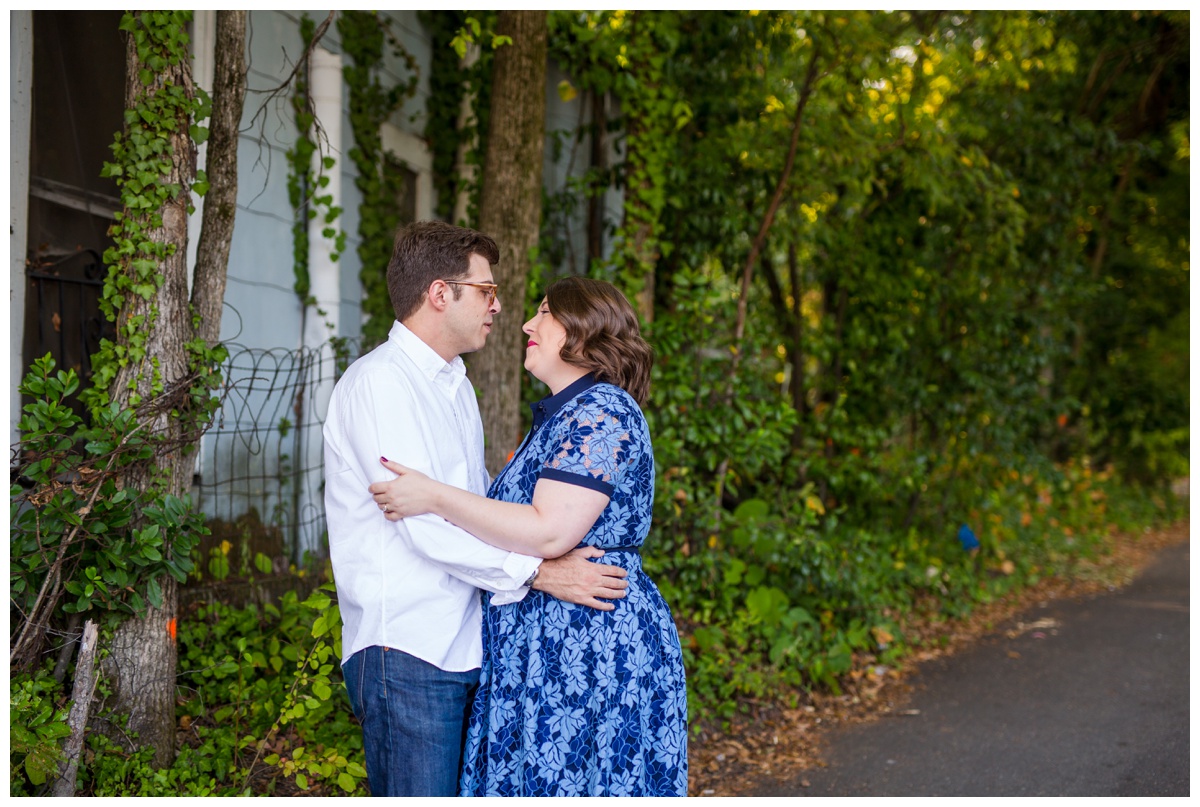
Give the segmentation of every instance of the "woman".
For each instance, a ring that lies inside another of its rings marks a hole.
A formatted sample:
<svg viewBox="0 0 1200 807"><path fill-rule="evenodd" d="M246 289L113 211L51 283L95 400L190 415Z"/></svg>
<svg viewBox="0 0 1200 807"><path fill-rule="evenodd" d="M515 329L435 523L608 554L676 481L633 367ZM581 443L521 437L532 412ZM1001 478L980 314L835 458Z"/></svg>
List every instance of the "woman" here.
<svg viewBox="0 0 1200 807"><path fill-rule="evenodd" d="M468 733L460 791L465 795L499 796L584 795L687 795L686 691L679 639L668 606L642 569L639 550L650 529L655 473L647 425L639 406L648 393L652 352L640 335L636 315L627 300L610 283L570 277L551 285L535 316L522 329L529 337L524 366L552 392L533 407L533 427L483 498L389 463L399 478L370 486L377 502L393 518L433 512L497 546L530 555L554 558L578 546L595 546L606 552L595 562L620 565L629 571L627 595L608 612L572 605L533 589L517 604L484 607L484 661Z"/></svg>

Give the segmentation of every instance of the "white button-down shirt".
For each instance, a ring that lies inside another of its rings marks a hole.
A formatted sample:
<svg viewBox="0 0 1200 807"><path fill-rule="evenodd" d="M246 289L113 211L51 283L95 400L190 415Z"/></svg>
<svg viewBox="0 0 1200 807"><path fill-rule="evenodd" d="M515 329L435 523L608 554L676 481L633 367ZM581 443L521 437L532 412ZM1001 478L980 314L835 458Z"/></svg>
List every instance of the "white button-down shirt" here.
<svg viewBox="0 0 1200 807"><path fill-rule="evenodd" d="M343 663L361 649L377 645L402 650L447 671L464 671L479 667L482 660L480 588L492 592L494 605L518 601L529 591L523 585L541 560L490 546L438 516L430 514L388 522L367 489L371 483L395 478L379 461L382 456L452 485L486 496L489 480L484 461L483 430L476 397L460 357L449 364L402 323L394 322L388 341L353 363L335 386L324 428L325 498L331 556L343 626Z"/></svg>

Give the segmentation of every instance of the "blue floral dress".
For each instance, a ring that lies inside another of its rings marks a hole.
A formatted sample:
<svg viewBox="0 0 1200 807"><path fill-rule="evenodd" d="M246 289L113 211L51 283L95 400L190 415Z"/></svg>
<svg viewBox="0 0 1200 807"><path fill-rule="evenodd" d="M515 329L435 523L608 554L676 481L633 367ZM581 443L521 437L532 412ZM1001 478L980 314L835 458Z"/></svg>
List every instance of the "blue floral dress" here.
<svg viewBox="0 0 1200 807"><path fill-rule="evenodd" d="M615 610L605 612L560 601L539 591L530 591L521 602L484 608L481 681L469 725L460 790L463 796L687 796L687 726L685 678L679 639L668 605L642 569L638 549L649 532L654 488L653 456L646 422L635 401L624 390L588 376L534 405L534 425L521 447L491 485L490 498L529 504L538 478L547 478L604 491L611 500L582 543L607 550L599 561L629 570L627 597L614 600Z"/></svg>

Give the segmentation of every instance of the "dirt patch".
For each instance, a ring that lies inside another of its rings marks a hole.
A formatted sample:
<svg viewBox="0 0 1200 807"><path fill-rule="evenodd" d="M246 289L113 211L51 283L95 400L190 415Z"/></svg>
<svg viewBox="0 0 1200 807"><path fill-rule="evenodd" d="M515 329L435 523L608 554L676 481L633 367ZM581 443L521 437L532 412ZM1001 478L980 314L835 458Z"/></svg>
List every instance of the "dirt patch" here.
<svg viewBox="0 0 1200 807"><path fill-rule="evenodd" d="M1085 598L1128 585L1160 549L1190 540L1189 520L1184 520L1168 527L1135 535L1117 534L1111 540L1111 551L1097 560L1081 563L1073 578L1049 578L1031 588L977 608L967 617L951 622L908 626L906 634L913 645L924 648L907 657L899 668L885 669L870 663L858 664L847 677L843 695L796 692L782 694L776 702L746 702L746 713L733 719L729 732L692 739L689 752L690 796L735 796L752 794L766 779L795 779L808 769L824 766L820 753L822 733L837 726L877 719L904 719L911 688L907 678L921 662L953 654L995 630L997 626L1042 603L1065 598ZM1010 630L1021 630L1035 627L1018 622Z"/></svg>

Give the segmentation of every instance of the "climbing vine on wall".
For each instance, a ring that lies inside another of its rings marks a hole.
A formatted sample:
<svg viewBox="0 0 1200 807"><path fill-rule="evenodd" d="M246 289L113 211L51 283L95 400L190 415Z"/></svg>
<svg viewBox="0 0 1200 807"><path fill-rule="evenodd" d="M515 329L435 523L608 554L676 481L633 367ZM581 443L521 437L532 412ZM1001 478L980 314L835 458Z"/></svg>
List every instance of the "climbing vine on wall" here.
<svg viewBox="0 0 1200 807"><path fill-rule="evenodd" d="M676 150L676 132L692 118L691 107L668 78L671 51L679 39L677 12L615 11L613 15L614 28L629 27L627 42L617 57L619 72L614 83L614 90L624 112L627 125L624 218L617 237L618 249L614 256L615 269L627 294L638 294L652 277L659 254L670 249L670 244L660 240L660 221L666 201L667 171Z"/></svg>
<svg viewBox="0 0 1200 807"><path fill-rule="evenodd" d="M298 132L296 145L287 152L289 166L288 187L289 201L298 214L293 228L294 262L296 280L294 288L303 303L308 306L315 303L310 294L311 286L308 259L308 222L320 215L327 226L326 237L338 237L334 259L344 249L345 237L344 233L334 231L333 225L342 209L332 205L332 195L319 193L330 183L325 172L333 168L335 161L330 155L321 158L321 171L314 170L313 159L320 146L314 139L315 117L313 113L311 91L307 71L302 70L297 73L294 92L291 101ZM315 33L315 23L306 14L300 20L301 40L307 45Z"/></svg>
<svg viewBox="0 0 1200 807"><path fill-rule="evenodd" d="M668 76L671 54L680 39L678 12L615 11L597 12L560 11L550 14L550 52L582 90L595 94L611 93L621 108L620 128L624 131L623 163L618 177L605 170L593 170L582 178L580 185L587 193L600 194L614 181L624 185L623 218L614 235L616 249L605 263L590 270L612 278L631 297L640 292L653 272L658 255L672 247L660 239L660 219L664 208L666 176L675 147L675 133L691 119L692 110ZM574 97L575 86L559 87L564 98Z"/></svg>
<svg viewBox="0 0 1200 807"><path fill-rule="evenodd" d="M293 260L295 279L294 289L303 303L307 304L311 287L308 257L307 197L312 175L312 157L318 146L309 136L314 120L311 108L308 74L306 70L300 70L295 81L295 88L291 101L298 134L295 145L287 153L289 166L288 183L289 202L295 212L293 227ZM307 42L315 26L306 13L300 20L302 41Z"/></svg>
<svg viewBox="0 0 1200 807"><path fill-rule="evenodd" d="M467 224L474 220L478 197L478 182L471 188L463 188L464 177L459 173L458 152L466 144L465 164L481 168L486 147L492 67L494 62L494 47L480 47L477 58L468 67L463 60L468 39L482 38L482 33L495 28L495 12L483 12L439 11L419 13L421 21L428 31L433 44L429 81L431 102L427 108L425 137L433 154L433 177L437 200L436 215L447 222L453 217L457 197L464 189L471 194ZM473 98L471 119L460 128L459 116L464 95Z"/></svg>
<svg viewBox="0 0 1200 807"><path fill-rule="evenodd" d="M286 153L289 165L288 184L289 201L296 213L293 228L293 258L295 277L294 289L305 308L316 307L317 302L311 293L309 223L319 218L323 225L323 237L335 239L331 258L336 261L345 248L346 233L335 225L343 209L333 204L333 195L327 191L330 180L328 173L337 163L331 155L321 155L319 170L314 167L314 158L319 152L311 91L307 70L299 70L291 101L298 133L295 146ZM307 47L315 35L315 22L305 14L300 21L301 40ZM317 316L328 317L324 310L316 308ZM326 319L326 324L332 333L335 327Z"/></svg>
<svg viewBox="0 0 1200 807"><path fill-rule="evenodd" d="M388 169L381 137L381 126L416 90L417 70L415 61L386 27L386 21L373 12L347 11L340 15L337 23L344 51L352 62L342 69L350 92L350 118L355 144L348 152L357 169L355 183L361 194L357 252L361 263L360 277L363 287L363 312L366 318L363 327L363 348L367 348L384 340L394 318L387 289L386 272L399 219L397 199L403 188L401 175ZM388 46L392 55L404 63L409 77L407 82L386 87L380 76Z"/></svg>

